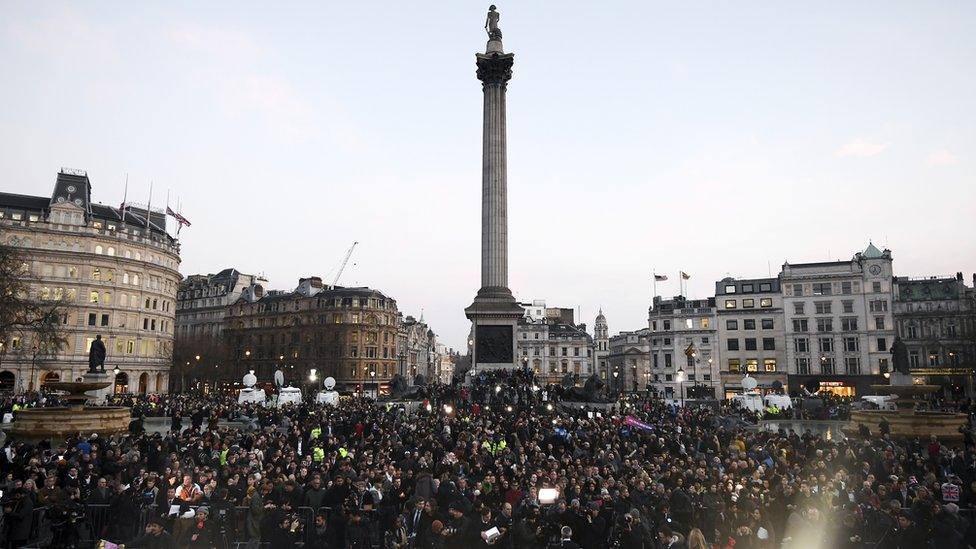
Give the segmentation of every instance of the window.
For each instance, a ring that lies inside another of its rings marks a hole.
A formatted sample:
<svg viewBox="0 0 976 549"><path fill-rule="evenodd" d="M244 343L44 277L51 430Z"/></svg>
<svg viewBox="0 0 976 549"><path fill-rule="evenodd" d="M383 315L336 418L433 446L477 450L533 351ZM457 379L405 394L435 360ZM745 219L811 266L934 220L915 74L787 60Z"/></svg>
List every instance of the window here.
<svg viewBox="0 0 976 549"><path fill-rule="evenodd" d="M769 283L761 283L759 287L761 292L767 292L771 291L771 284Z"/></svg>
<svg viewBox="0 0 976 549"><path fill-rule="evenodd" d="M929 358L929 366L938 366L939 362L939 355L936 353L930 353Z"/></svg>
<svg viewBox="0 0 976 549"><path fill-rule="evenodd" d="M884 352L888 350L887 347L886 338L880 337L882 338L877 338L877 350L880 352Z"/></svg>
<svg viewBox="0 0 976 549"><path fill-rule="evenodd" d="M810 374L810 363L809 358L803 357L799 357L795 359L796 369L798 374Z"/></svg>
<svg viewBox="0 0 976 549"><path fill-rule="evenodd" d="M758 372L758 359L746 359L746 372Z"/></svg>
<svg viewBox="0 0 976 549"><path fill-rule="evenodd" d="M95 291L91 291L93 292L90 292L89 301L90 303L97 304L99 301L99 293Z"/></svg>
<svg viewBox="0 0 976 549"><path fill-rule="evenodd" d="M745 338L745 350L749 351L753 351L757 350L757 342L756 338Z"/></svg>
<svg viewBox="0 0 976 549"><path fill-rule="evenodd" d="M913 324L910 324L905 327L906 329L906 338L913 339L918 339L918 330L917 326Z"/></svg>
<svg viewBox="0 0 976 549"><path fill-rule="evenodd" d="M801 315L805 314L804 311L804 307L805 303L803 302L794 302L794 314Z"/></svg>
<svg viewBox="0 0 976 549"><path fill-rule="evenodd" d="M832 332L833 330L832 323L832 319L828 318L817 318L817 328L818 332Z"/></svg>
<svg viewBox="0 0 976 549"><path fill-rule="evenodd" d="M818 338L820 353L832 353L834 350L834 343L833 338Z"/></svg>
<svg viewBox="0 0 976 549"><path fill-rule="evenodd" d="M774 319L771 318L761 319L761 326L763 330L769 330L774 329Z"/></svg>
<svg viewBox="0 0 976 549"><path fill-rule="evenodd" d="M809 352L809 338L794 338L794 345L796 352L801 353L805 353Z"/></svg>
<svg viewBox="0 0 976 549"><path fill-rule="evenodd" d="M710 319L708 318L701 318L700 320L700 324L702 329L709 329L710 327Z"/></svg>
<svg viewBox="0 0 976 549"><path fill-rule="evenodd" d="M842 327L842 331L849 332L858 330L857 317L845 317L841 319Z"/></svg>
<svg viewBox="0 0 976 549"><path fill-rule="evenodd" d="M957 329L955 323L950 321L946 326L946 336L953 338L957 336Z"/></svg>
<svg viewBox="0 0 976 549"><path fill-rule="evenodd" d="M742 292L747 293L751 293L755 290L753 284L743 284L742 287Z"/></svg>
<svg viewBox="0 0 976 549"><path fill-rule="evenodd" d="M101 280L101 273L99 268L93 268L93 269L91 273L91 279L94 280Z"/></svg>
<svg viewBox="0 0 976 549"><path fill-rule="evenodd" d="M664 320L663 323L663 330L666 331L670 331L671 329L671 321L669 320Z"/></svg>
<svg viewBox="0 0 976 549"><path fill-rule="evenodd" d="M730 351L735 351L739 350L739 340L736 338L732 339L728 339L727 342L727 349Z"/></svg>
<svg viewBox="0 0 976 549"><path fill-rule="evenodd" d="M671 368L672 366L672 357L671 353L666 353L664 354L665 362L665 368Z"/></svg>
<svg viewBox="0 0 976 549"><path fill-rule="evenodd" d="M773 306L771 298L761 298L760 301L760 307L763 308L769 308Z"/></svg>
<svg viewBox="0 0 976 549"><path fill-rule="evenodd" d="M818 296L824 296L831 295L832 293L831 283L813 283L812 285L813 295Z"/></svg>
<svg viewBox="0 0 976 549"><path fill-rule="evenodd" d="M97 314L95 313L89 313L88 318L88 325L91 326L96 326L97 318Z"/></svg>
<svg viewBox="0 0 976 549"><path fill-rule="evenodd" d="M792 287L794 296L802 296L803 294L803 285L801 284L793 284Z"/></svg>
<svg viewBox="0 0 976 549"><path fill-rule="evenodd" d="M860 356L849 356L845 358L845 364L847 373L855 375L860 373Z"/></svg>
<svg viewBox="0 0 976 549"><path fill-rule="evenodd" d="M873 300L869 302L869 310L872 312L886 312L888 309L888 304L887 300Z"/></svg>
<svg viewBox="0 0 976 549"><path fill-rule="evenodd" d="M843 337L844 343L844 352L855 352L859 351L859 338L855 337Z"/></svg>
<svg viewBox="0 0 976 549"><path fill-rule="evenodd" d="M101 245L96 245L94 249L94 253L100 255L103 253L103 249Z"/></svg>
<svg viewBox="0 0 976 549"><path fill-rule="evenodd" d="M690 318L685 320L686 329L693 329L694 326L693 319Z"/></svg>
<svg viewBox="0 0 976 549"><path fill-rule="evenodd" d="M109 315L107 314L102 314L101 317L100 322L100 326L105 327L109 326Z"/></svg>
<svg viewBox="0 0 976 549"><path fill-rule="evenodd" d="M776 372L776 359L764 359L764 372Z"/></svg>
<svg viewBox="0 0 976 549"><path fill-rule="evenodd" d="M126 353L131 355L134 351L135 343L133 340L128 340L130 341L127 341L126 349Z"/></svg>
<svg viewBox="0 0 976 549"><path fill-rule="evenodd" d="M846 300L842 301L843 312L848 314L854 312L853 304L854 304L853 300Z"/></svg>
<svg viewBox="0 0 976 549"><path fill-rule="evenodd" d="M737 330L738 328L738 321L736 320L727 320L726 323L726 329L729 330Z"/></svg>
<svg viewBox="0 0 976 549"><path fill-rule="evenodd" d="M882 285L880 281L873 281L872 284L872 290L874 293L878 293L882 292Z"/></svg>
<svg viewBox="0 0 976 549"><path fill-rule="evenodd" d="M144 318L143 321L143 330L148 330L149 328L149 320L148 318Z"/></svg>
<svg viewBox="0 0 976 549"><path fill-rule="evenodd" d="M850 295L852 292L852 285L851 281L842 281L841 284L841 293L845 295Z"/></svg>
<svg viewBox="0 0 976 549"><path fill-rule="evenodd" d="M580 355L579 351L579 347L574 347L573 350L574 351L573 355L578 357Z"/></svg>
<svg viewBox="0 0 976 549"><path fill-rule="evenodd" d="M725 308L728 309L735 309L736 307L736 300L732 299L728 299L730 300L725 300Z"/></svg>
<svg viewBox="0 0 976 549"><path fill-rule="evenodd" d="M741 360L736 358L737 359L728 359L728 371L733 373L737 373L741 372Z"/></svg>
<svg viewBox="0 0 976 549"><path fill-rule="evenodd" d="M823 374L834 374L835 369L834 366L834 357L824 357L821 361L821 370Z"/></svg>
<svg viewBox="0 0 976 549"><path fill-rule="evenodd" d="M831 314L831 302L827 301L819 301L815 303L815 314Z"/></svg>
<svg viewBox="0 0 976 549"><path fill-rule="evenodd" d="M107 250L107 255L111 256L115 256L115 248L113 247L108 247Z"/></svg>
<svg viewBox="0 0 976 549"><path fill-rule="evenodd" d="M755 319L744 319L743 322L743 328L746 330L755 330L756 326L756 324Z"/></svg>
<svg viewBox="0 0 976 549"><path fill-rule="evenodd" d="M735 285L726 285L725 288L725 292L728 294L732 294L736 293L736 289Z"/></svg>
<svg viewBox="0 0 976 549"><path fill-rule="evenodd" d="M775 350L775 338L764 338L762 339L763 343L763 350Z"/></svg>
<svg viewBox="0 0 976 549"><path fill-rule="evenodd" d="M808 319L793 319L793 332L808 332Z"/></svg>
<svg viewBox="0 0 976 549"><path fill-rule="evenodd" d="M755 300L751 298L747 299L743 299L742 306L744 308L754 308L755 306Z"/></svg>

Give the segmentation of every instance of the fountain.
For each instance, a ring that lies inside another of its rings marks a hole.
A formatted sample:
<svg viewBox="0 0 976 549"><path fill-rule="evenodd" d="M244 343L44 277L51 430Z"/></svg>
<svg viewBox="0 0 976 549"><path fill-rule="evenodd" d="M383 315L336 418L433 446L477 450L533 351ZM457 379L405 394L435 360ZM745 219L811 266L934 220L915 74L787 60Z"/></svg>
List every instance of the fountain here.
<svg viewBox="0 0 976 549"><path fill-rule="evenodd" d="M101 435L108 435L126 432L131 418L130 409L126 407L112 407L106 406L86 407L84 403L93 398L85 393L91 391L98 391L112 385L109 381L82 382L56 382L44 384L46 389L67 392L60 399L68 403L68 407L48 407L24 409L16 412L13 425L9 431L10 435L16 438L37 440L51 438L62 438L73 433L97 433Z"/></svg>
<svg viewBox="0 0 976 549"><path fill-rule="evenodd" d="M888 422L892 438L926 438L931 435L935 435L941 440L960 440L963 436L959 429L967 424L967 414L925 410L920 409L918 405L925 401L918 398L927 396L939 390L939 386L935 385L915 384L909 372L907 347L897 336L891 347L894 371L885 374L889 379L889 384L870 385L876 394L883 397L875 400L881 407L876 410L852 410L850 418L850 422L844 430L849 435L857 434L859 425L863 424L874 432L879 430L879 423L883 420Z"/></svg>

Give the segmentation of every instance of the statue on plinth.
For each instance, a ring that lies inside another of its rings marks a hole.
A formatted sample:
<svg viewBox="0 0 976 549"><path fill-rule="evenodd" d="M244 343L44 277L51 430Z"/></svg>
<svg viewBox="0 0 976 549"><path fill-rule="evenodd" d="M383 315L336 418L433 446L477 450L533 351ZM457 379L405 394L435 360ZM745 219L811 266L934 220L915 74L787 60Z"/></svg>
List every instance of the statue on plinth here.
<svg viewBox="0 0 976 549"><path fill-rule="evenodd" d="M490 40L502 40L502 33L498 26L500 15L496 10L496 5L490 5L485 24L485 28Z"/></svg>
<svg viewBox="0 0 976 549"><path fill-rule="evenodd" d="M896 335L891 347L892 363L894 371L902 374L909 375L910 373L910 366L907 345Z"/></svg>
<svg viewBox="0 0 976 549"><path fill-rule="evenodd" d="M106 358L107 352L106 348L101 339L101 335L96 335L95 340L91 343L89 353L89 373L105 373L104 363Z"/></svg>

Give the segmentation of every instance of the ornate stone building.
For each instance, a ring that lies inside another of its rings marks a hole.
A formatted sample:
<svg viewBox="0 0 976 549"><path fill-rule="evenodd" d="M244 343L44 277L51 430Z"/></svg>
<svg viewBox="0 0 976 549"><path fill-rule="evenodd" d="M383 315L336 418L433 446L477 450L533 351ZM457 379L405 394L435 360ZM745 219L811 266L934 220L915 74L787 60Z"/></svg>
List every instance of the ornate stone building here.
<svg viewBox="0 0 976 549"><path fill-rule="evenodd" d="M779 278L782 288L790 392L797 393L808 383L817 382L820 388L844 396L857 396L870 393L872 384L886 382L880 375L890 365L890 347L895 335L893 313L892 256L889 250L882 251L870 243L863 252L857 252L851 260L813 263L785 263Z"/></svg>
<svg viewBox="0 0 976 549"><path fill-rule="evenodd" d="M518 321L516 334L517 362L520 367L531 368L542 383L560 383L567 373L573 375L581 385L594 371L594 346L593 339L586 331L585 324L576 324L572 308L546 308L544 300L536 300L531 304L525 303L521 305L524 311L523 317Z"/></svg>
<svg viewBox="0 0 976 549"><path fill-rule="evenodd" d="M608 388L614 391L629 392L646 391L649 385L653 391L656 386L653 381L650 365L649 328L643 328L633 332L625 331L609 338L607 345L609 350L605 356L608 370L606 383ZM659 374L659 381L674 381L665 377Z"/></svg>
<svg viewBox="0 0 976 549"><path fill-rule="evenodd" d="M165 213L129 206L124 212L92 201L90 180L85 172L63 169L59 172L50 198L0 192L0 242L21 249L26 257L24 268L30 275L31 293L39 299L63 302L66 346L59 350L39 348L29 333L14 335L0 347L0 387L27 390L51 381L78 379L87 368L89 343L100 334L107 348L106 370L118 368L115 392L150 393L167 391L173 346L176 294L179 281L180 249L178 241L167 233Z"/></svg>
<svg viewBox="0 0 976 549"><path fill-rule="evenodd" d="M282 368L287 381L297 386L306 383L311 370L315 369L319 380L327 376L335 377L339 391L364 391L368 396L388 392L390 378L397 372L397 302L377 290L364 287L348 288L344 287L326 288L319 277L300 279L297 289L290 291L245 290L239 300L230 306L224 318L224 334L230 351L235 380L239 380L249 370L254 370L260 382L271 382L275 369Z"/></svg>
<svg viewBox="0 0 976 549"><path fill-rule="evenodd" d="M398 372L412 382L417 375L423 375L427 382L433 381L437 376L437 367L440 361L438 351L436 335L424 320L422 314L419 321L412 316L397 315L397 326L398 330L396 355L398 360Z"/></svg>
<svg viewBox="0 0 976 549"><path fill-rule="evenodd" d="M672 299L663 299L656 295L649 311L651 374L653 388L668 399L721 397L719 358L716 323L717 319L715 298L690 300L683 296L677 296Z"/></svg>
<svg viewBox="0 0 976 549"><path fill-rule="evenodd" d="M898 336L906 343L911 374L927 383L941 385L946 396L961 398L974 396L973 377L976 366L976 290L972 287L967 287L961 273L957 273L955 277L895 278L894 318Z"/></svg>
<svg viewBox="0 0 976 549"><path fill-rule="evenodd" d="M216 274L198 275L189 275L180 282L177 295L176 318L175 322L176 330L175 335L177 344L197 338L215 339L221 337L224 322L223 318L228 306L238 300L245 289L255 285L267 286L267 280L260 276L244 274L232 268L227 268Z"/></svg>

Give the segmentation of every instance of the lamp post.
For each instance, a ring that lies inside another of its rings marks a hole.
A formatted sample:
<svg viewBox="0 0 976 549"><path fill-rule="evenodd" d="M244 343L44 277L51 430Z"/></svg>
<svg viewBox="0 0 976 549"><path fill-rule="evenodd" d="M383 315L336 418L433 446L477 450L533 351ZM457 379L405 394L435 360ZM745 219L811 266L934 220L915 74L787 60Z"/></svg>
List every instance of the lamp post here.
<svg viewBox="0 0 976 549"><path fill-rule="evenodd" d="M679 384L679 391L680 401L683 408L684 402L684 395L683 384L685 376L685 372L680 366L676 373L676 379Z"/></svg>
<svg viewBox="0 0 976 549"><path fill-rule="evenodd" d="M619 392L619 384L618 382L619 370L615 368L612 375L613 375L614 380L613 382L615 392Z"/></svg>
<svg viewBox="0 0 976 549"><path fill-rule="evenodd" d="M114 377L113 378L113 393L118 393L118 377L120 373L120 368L116 365L113 370Z"/></svg>
<svg viewBox="0 0 976 549"><path fill-rule="evenodd" d="M38 351L38 346L35 344L32 348L32 354L31 371L29 387L29 392L34 392L34 377L36 365L36 358Z"/></svg>

